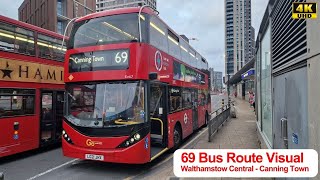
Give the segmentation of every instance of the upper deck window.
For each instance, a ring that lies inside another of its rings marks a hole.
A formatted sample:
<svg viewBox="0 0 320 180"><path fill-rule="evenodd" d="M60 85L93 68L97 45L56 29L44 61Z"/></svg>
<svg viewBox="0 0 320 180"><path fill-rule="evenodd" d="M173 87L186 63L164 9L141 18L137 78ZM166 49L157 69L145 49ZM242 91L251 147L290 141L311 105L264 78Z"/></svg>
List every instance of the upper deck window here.
<svg viewBox="0 0 320 180"><path fill-rule="evenodd" d="M150 28L150 44L159 49L167 53L168 53L168 41L167 37L168 33L167 30L166 25L159 20L158 17L152 16L150 19L150 24L149 22Z"/></svg>
<svg viewBox="0 0 320 180"><path fill-rule="evenodd" d="M0 23L0 50L12 52L34 56L35 55L34 34L33 32L19 27L1 22Z"/></svg>
<svg viewBox="0 0 320 180"><path fill-rule="evenodd" d="M66 49L61 47L62 41L63 40L58 39L48 36L40 34L39 33L37 43L39 51L39 57L50 59L52 59L60 61L64 61L64 57Z"/></svg>
<svg viewBox="0 0 320 180"><path fill-rule="evenodd" d="M76 23L72 31L69 42L68 49L82 47L99 45L117 43L138 42L139 40L138 13L132 14L125 14L109 16L92 19ZM145 20L146 15L144 15L141 21L142 25L142 41L146 41L145 35L146 29L145 23L146 19Z"/></svg>

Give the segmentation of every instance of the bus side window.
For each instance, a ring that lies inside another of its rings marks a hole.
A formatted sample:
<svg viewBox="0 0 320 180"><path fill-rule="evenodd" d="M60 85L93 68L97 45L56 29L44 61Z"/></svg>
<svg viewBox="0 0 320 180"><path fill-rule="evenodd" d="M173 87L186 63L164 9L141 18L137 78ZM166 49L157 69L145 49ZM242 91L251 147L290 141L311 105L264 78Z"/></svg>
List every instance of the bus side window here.
<svg viewBox="0 0 320 180"><path fill-rule="evenodd" d="M34 33L31 31L26 30L22 28L17 27L16 30L16 47L18 52L22 54L30 55L34 56L35 55L34 40Z"/></svg>
<svg viewBox="0 0 320 180"><path fill-rule="evenodd" d="M190 109L192 106L191 97L191 93L189 89L183 89L182 94L183 104L183 108L186 109Z"/></svg>
<svg viewBox="0 0 320 180"><path fill-rule="evenodd" d="M34 40L34 33L31 31L18 27L8 24L0 22L0 33L2 34L0 37L0 50L12 52L15 52L23 54L35 56Z"/></svg>
<svg viewBox="0 0 320 180"><path fill-rule="evenodd" d="M169 96L170 101L169 106L170 104L170 111L171 113L174 112L178 111L182 109L182 101L181 88L179 87L170 87L169 90L169 94L170 98Z"/></svg>
<svg viewBox="0 0 320 180"><path fill-rule="evenodd" d="M31 100L31 102L34 102L34 98L36 98L32 95L26 95L20 94L22 95L16 94L14 96L10 95L7 94L6 96L0 95L0 117L7 116L12 116L25 115L29 115L34 114L34 103L30 103L30 100L28 103L27 99ZM1 92L1 88L0 90Z"/></svg>
<svg viewBox="0 0 320 180"><path fill-rule="evenodd" d="M45 35L39 34L38 37L38 43L37 43L39 51L39 56L43 58L51 59L60 61L64 61L64 54L65 49L61 49L61 47L62 41L58 39L50 37Z"/></svg>
<svg viewBox="0 0 320 180"><path fill-rule="evenodd" d="M168 34L167 30L166 25L161 22L157 17L153 16L152 15L150 22L150 44L159 49L167 53L168 53L168 41L167 34Z"/></svg>
<svg viewBox="0 0 320 180"><path fill-rule="evenodd" d="M48 46L49 46L48 42L45 41L40 39L39 37L38 41L37 45L38 45L39 52L38 56L42 58L51 59L52 56L50 50Z"/></svg>

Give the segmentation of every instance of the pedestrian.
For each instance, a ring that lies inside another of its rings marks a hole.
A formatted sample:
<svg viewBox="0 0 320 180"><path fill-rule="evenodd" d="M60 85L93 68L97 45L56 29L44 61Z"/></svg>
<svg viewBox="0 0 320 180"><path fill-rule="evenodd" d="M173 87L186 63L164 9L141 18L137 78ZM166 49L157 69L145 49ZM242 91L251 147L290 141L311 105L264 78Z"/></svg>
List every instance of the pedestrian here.
<svg viewBox="0 0 320 180"><path fill-rule="evenodd" d="M252 101L253 101L252 105L253 107L253 111L256 111L256 99L254 93L252 93L253 97Z"/></svg>
<svg viewBox="0 0 320 180"><path fill-rule="evenodd" d="M253 104L253 100L254 96L252 91L249 91L249 100L250 108Z"/></svg>
<svg viewBox="0 0 320 180"><path fill-rule="evenodd" d="M251 102L253 103L251 103L254 109L254 113L255 111L255 95L252 91L251 96Z"/></svg>

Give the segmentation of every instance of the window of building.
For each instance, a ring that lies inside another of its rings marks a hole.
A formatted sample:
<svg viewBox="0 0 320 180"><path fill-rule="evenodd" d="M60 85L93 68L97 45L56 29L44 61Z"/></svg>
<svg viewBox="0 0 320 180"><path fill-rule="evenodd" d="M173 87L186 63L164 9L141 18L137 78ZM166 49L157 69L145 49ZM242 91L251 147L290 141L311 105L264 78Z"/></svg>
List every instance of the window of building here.
<svg viewBox="0 0 320 180"><path fill-rule="evenodd" d="M63 10L63 6L62 2L63 4L62 0L57 0L57 14L60 15L64 15Z"/></svg>
<svg viewBox="0 0 320 180"><path fill-rule="evenodd" d="M7 117L15 116L30 115L34 114L34 108L35 106L34 102L35 98L35 90L17 89L0 89L0 118Z"/></svg>
<svg viewBox="0 0 320 180"><path fill-rule="evenodd" d="M60 20L58 20L57 25L57 33L62 34L63 36L64 32L64 22Z"/></svg>
<svg viewBox="0 0 320 180"><path fill-rule="evenodd" d="M271 30L270 26L269 26L262 40L261 47L261 62L260 66L261 68L260 72L261 86L260 93L261 91L261 104L259 104L261 107L261 115L262 131L268 141L270 146L272 147L273 142L272 135L272 100L271 79L271 70L272 72L271 65L271 47L270 43L271 35Z"/></svg>

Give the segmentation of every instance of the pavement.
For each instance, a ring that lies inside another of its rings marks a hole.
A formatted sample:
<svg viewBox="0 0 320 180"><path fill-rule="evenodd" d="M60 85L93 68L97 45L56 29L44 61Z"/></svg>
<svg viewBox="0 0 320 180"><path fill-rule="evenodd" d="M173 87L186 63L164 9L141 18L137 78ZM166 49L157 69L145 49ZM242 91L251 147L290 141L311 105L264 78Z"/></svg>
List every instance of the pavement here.
<svg viewBox="0 0 320 180"><path fill-rule="evenodd" d="M248 102L240 99L235 99L235 106L237 118L232 118L228 120L218 132L214 136L210 144L207 137L203 138L199 141L195 147L195 149L260 149L256 128L256 120L253 108L249 104Z"/></svg>
<svg viewBox="0 0 320 180"><path fill-rule="evenodd" d="M225 122L225 123L214 136L211 142L208 142L208 133L206 132L201 135L196 142L192 145L192 149L260 149L260 147L256 130L256 120L254 110L247 101L242 100L236 98L234 103L236 111L237 118L232 118ZM179 178L175 177L173 171L173 167L169 167L171 166L170 164L167 168L157 173L153 173L152 176L148 176L143 178L144 179L170 180L178 179L183 180L202 180L214 179L218 180L223 179L250 179L248 178ZM250 178L256 180L267 178Z"/></svg>

